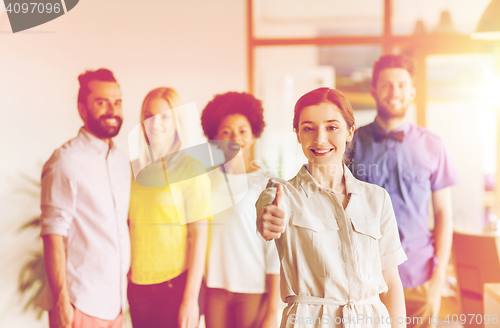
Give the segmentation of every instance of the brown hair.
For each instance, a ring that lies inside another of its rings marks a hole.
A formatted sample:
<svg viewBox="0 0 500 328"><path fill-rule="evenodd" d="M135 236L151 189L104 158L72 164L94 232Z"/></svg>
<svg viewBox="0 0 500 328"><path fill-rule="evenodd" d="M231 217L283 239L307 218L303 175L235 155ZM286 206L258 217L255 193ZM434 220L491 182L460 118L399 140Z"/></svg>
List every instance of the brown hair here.
<svg viewBox="0 0 500 328"><path fill-rule="evenodd" d="M322 87L309 92L300 97L295 106L294 110L293 127L296 133L298 130L300 115L302 111L305 107L317 105L324 103L332 103L338 107L349 129L355 125L355 121L351 104L345 96L338 90Z"/></svg>
<svg viewBox="0 0 500 328"><path fill-rule="evenodd" d="M413 80L415 69L413 60L409 57L405 55L398 55L388 54L380 57L375 63L373 69L372 79L371 83L373 87L375 87L379 76L381 71L388 68L402 68L408 71L409 75Z"/></svg>
<svg viewBox="0 0 500 328"><path fill-rule="evenodd" d="M93 81L112 82L118 83L111 71L107 69L102 68L95 71L88 70L78 76L80 86L78 94L78 102L87 106L87 96L89 95L90 91L88 84Z"/></svg>

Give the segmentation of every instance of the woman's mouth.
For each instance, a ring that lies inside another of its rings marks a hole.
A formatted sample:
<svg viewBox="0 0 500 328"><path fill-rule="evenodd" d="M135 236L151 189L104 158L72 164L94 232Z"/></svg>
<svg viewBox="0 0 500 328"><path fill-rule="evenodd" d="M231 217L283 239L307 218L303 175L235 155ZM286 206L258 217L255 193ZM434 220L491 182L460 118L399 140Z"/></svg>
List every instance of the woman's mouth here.
<svg viewBox="0 0 500 328"><path fill-rule="evenodd" d="M314 155L319 156L324 156L333 151L333 148L329 148L327 149L311 149Z"/></svg>
<svg viewBox="0 0 500 328"><path fill-rule="evenodd" d="M233 142L231 142L229 146L230 149L234 151L238 151L241 149L239 148L243 148L237 143Z"/></svg>

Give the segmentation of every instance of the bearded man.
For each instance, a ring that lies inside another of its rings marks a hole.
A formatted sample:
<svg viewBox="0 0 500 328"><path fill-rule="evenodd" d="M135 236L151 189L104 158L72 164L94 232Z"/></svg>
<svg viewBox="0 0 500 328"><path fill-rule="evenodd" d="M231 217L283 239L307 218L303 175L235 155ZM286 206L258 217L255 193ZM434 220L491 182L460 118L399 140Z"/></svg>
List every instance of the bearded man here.
<svg viewBox="0 0 500 328"><path fill-rule="evenodd" d="M451 159L441 138L422 127L407 123L406 112L416 93L413 82L414 66L412 59L403 55L384 55L374 64L371 88L371 93L377 104L377 115L374 122L357 130L351 144L352 172L358 179L381 186L387 190L390 195L396 216L402 246L409 259L398 268L405 292L407 317L416 318L408 327L436 327L441 299L441 291L446 279L446 269L450 258L453 229L451 191L451 187L460 181L456 168ZM432 201L434 223L434 231L429 230L428 205Z"/></svg>
<svg viewBox="0 0 500 328"><path fill-rule="evenodd" d="M120 88L112 72L106 69L87 71L79 76L80 88L78 96L78 111L84 123L77 136L55 151L42 169L41 220L41 234L43 238L46 275L52 298L49 311L49 324L51 328L91 328L96 327L121 328L126 301L127 274L130 264L130 245L127 221L130 191L131 173L127 157L117 149L112 140L119 132L123 118L121 93Z"/></svg>

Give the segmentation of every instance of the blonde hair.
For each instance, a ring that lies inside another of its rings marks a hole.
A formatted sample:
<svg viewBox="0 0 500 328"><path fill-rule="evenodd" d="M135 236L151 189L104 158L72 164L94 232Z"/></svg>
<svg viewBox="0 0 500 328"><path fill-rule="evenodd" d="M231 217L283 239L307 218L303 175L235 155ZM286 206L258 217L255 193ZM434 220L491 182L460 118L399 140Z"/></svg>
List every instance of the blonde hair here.
<svg viewBox="0 0 500 328"><path fill-rule="evenodd" d="M154 160L158 160L157 158L153 158L150 147L146 142L146 136L144 124L144 114L150 102L154 99L164 99L168 104L172 111L176 132L176 140L171 149L182 150L186 143L185 124L185 118L182 110L174 110L175 108L183 105L182 101L177 91L172 88L166 87L160 87L150 91L144 99L141 109L140 119L142 134L140 135L139 148L139 164L141 168L152 162Z"/></svg>

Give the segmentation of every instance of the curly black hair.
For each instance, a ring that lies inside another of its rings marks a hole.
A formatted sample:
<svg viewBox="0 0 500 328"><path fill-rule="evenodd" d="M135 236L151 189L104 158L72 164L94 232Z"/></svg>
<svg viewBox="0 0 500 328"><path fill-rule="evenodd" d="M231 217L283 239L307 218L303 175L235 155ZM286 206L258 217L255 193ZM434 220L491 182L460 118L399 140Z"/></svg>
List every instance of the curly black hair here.
<svg viewBox="0 0 500 328"><path fill-rule="evenodd" d="M265 126L262 103L251 94L244 92L228 92L226 93L217 95L207 104L202 113L201 118L201 123L204 133L209 140L213 140L218 131L219 125L224 118L229 115L238 114L244 115L250 123L253 135L257 138L261 135Z"/></svg>

